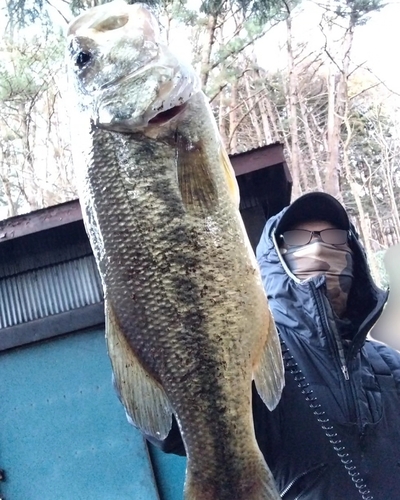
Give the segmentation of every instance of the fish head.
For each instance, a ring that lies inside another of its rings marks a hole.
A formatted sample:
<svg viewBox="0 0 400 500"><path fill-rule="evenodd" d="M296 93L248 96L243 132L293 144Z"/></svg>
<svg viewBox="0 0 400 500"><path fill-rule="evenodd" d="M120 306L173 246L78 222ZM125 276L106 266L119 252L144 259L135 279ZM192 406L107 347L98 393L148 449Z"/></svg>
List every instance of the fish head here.
<svg viewBox="0 0 400 500"><path fill-rule="evenodd" d="M153 124L161 125L168 122L181 112L192 95L200 90L200 81L193 68L179 60L162 41L158 23L155 17L147 7L141 4L128 5L122 0L116 0L110 3L95 7L79 16L69 25L67 34L68 42L67 56L68 78L78 99L78 110L87 112L96 126L114 131L129 132L138 131Z"/></svg>

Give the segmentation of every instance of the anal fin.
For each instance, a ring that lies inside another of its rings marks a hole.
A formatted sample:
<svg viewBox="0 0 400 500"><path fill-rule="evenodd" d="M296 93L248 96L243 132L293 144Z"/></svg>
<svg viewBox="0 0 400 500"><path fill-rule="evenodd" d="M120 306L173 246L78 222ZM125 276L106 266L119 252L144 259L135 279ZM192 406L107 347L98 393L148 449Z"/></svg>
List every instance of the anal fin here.
<svg viewBox="0 0 400 500"><path fill-rule="evenodd" d="M256 387L259 394L265 404L271 412L279 402L285 381L282 354L279 338L271 312L269 312L269 318L268 333L261 357L253 375Z"/></svg>
<svg viewBox="0 0 400 500"><path fill-rule="evenodd" d="M115 387L128 415L136 427L140 428L142 432L162 440L168 435L172 424L172 410L164 390L160 385L142 366L129 344L119 326L110 304L106 302L105 310L106 322L106 337L109 355L113 370Z"/></svg>

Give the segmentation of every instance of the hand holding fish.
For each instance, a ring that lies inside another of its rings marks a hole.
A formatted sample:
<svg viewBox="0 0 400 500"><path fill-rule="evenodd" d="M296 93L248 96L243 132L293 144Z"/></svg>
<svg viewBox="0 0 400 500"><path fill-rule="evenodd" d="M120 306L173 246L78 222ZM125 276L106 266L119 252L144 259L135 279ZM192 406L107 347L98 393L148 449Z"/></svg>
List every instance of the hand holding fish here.
<svg viewBox="0 0 400 500"><path fill-rule="evenodd" d="M278 403L284 380L280 346L255 259L238 208L239 195L233 169L221 142L213 115L193 68L182 63L162 42L156 19L144 5L115 2L90 9L73 21L68 29L69 75L77 105L73 128L77 135L74 156L85 223L102 280L105 296L107 345L120 398L134 424L147 434L163 439L170 430L172 413L176 416L187 452L186 500L275 500L279 498L273 478L256 443L251 410L251 387L253 378L259 393L270 410Z"/></svg>

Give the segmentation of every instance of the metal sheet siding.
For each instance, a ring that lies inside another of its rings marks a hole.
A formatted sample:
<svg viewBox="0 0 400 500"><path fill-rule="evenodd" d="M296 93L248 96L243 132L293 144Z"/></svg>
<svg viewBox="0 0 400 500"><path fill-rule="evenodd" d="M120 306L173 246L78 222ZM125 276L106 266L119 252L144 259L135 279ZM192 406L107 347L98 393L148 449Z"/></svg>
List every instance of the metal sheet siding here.
<svg viewBox="0 0 400 500"><path fill-rule="evenodd" d="M93 256L86 256L74 260L0 279L0 329L12 326L83 307L101 302L103 297L101 282Z"/></svg>
<svg viewBox="0 0 400 500"><path fill-rule="evenodd" d="M80 332L70 335L0 353L0 391L1 413L0 438L0 469L4 469L5 481L0 483L0 497L9 500L160 500L146 444L139 431L129 424L112 385L110 364L107 356L103 328L87 332ZM174 498L165 496L162 500L176 500L181 497L181 493Z"/></svg>
<svg viewBox="0 0 400 500"><path fill-rule="evenodd" d="M184 487L186 466L187 462L186 457L179 456L172 454L168 454L163 452L149 443L149 451L158 489L160 497L160 500L182 500Z"/></svg>

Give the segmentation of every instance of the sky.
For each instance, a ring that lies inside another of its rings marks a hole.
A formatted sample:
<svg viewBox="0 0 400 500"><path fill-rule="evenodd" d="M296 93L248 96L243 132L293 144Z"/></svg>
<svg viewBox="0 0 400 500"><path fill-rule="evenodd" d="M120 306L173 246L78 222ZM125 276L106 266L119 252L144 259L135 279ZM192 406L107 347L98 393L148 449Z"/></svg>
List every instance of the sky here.
<svg viewBox="0 0 400 500"><path fill-rule="evenodd" d="M358 26L355 31L352 54L354 64L363 64L363 66L372 70L378 78L384 81L391 90L400 93L400 78L396 62L397 50L400 45L400 31L398 27L398 20L400 16L400 2L391 2L379 12L372 13L367 23L363 26ZM301 39L319 49L324 40L318 27L318 22L321 16L321 10L314 1L307 0L302 6L293 23L293 28L296 34L296 38ZM282 67L286 64L286 56L280 50L285 40L286 30L284 23L282 23L270 31L267 35L257 46L256 53L259 64L267 69L274 69Z"/></svg>
<svg viewBox="0 0 400 500"><path fill-rule="evenodd" d="M354 50L354 58L361 62L365 59L369 67L374 71L376 75L386 83L390 89L400 93L400 77L397 64L397 51L400 46L400 32L398 22L400 18L400 2L396 2L388 5L379 12L372 15L370 21L365 26L359 27L355 37Z"/></svg>
<svg viewBox="0 0 400 500"><path fill-rule="evenodd" d="M397 68L396 59L396 51L400 44L400 31L398 27L398 19L400 19L400 0L389 0L388 4L380 12L372 13L366 25L357 27L353 45L353 59L355 64L362 64L370 69L381 79L385 82L390 89L400 94L400 79ZM286 29L284 23L280 23L277 27L273 28L257 46L256 53L259 64L267 69L276 69L286 65L286 56L280 52L286 36ZM304 0L293 25L300 37L308 41L312 40L316 47L321 45L322 37L317 27L321 12L317 0ZM66 27L65 20L58 14L57 10L70 20L71 15L65 2L60 0L52 0L49 4L54 5L55 9L50 9L55 23ZM190 46L187 42L182 44L182 38L186 38L183 29L181 34L181 29L173 38L172 42L182 54L184 59L190 60ZM4 25L5 19L0 13L0 28ZM189 0L190 4L198 4L200 0ZM3 2L5 6L5 0L0 0L0 7Z"/></svg>

